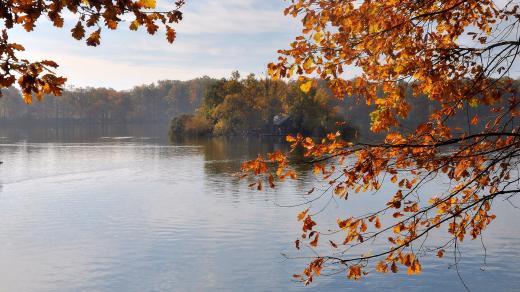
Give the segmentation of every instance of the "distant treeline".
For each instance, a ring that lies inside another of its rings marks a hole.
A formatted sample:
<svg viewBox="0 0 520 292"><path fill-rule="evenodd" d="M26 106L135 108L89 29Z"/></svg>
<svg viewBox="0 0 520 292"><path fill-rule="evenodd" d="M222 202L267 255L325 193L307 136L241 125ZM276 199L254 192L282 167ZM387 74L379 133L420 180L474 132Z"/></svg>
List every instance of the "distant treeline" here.
<svg viewBox="0 0 520 292"><path fill-rule="evenodd" d="M298 132L318 136L331 131L342 131L344 135L350 136L373 137L370 133L370 113L374 108L352 96L341 100L334 97L323 80L307 93L301 91L297 81L276 81L269 79L259 79L252 75L243 78L235 71L230 78L216 79L204 77L186 81L177 81L167 80L148 85L137 86L130 90L120 91L107 88L70 88L60 97L46 96L44 102L36 102L29 106L24 103L18 90L11 88L2 91L3 96L0 100L0 123L36 123L40 124L51 123L125 124L138 123L159 123L166 124L171 121L170 132L172 136L185 135L243 135L254 134L281 135ZM436 108L436 104L423 97L413 97L410 89L407 98L412 108L408 118L402 121L402 125L406 128L412 129L421 122ZM468 107L464 113L460 113L449 121L453 125L467 126L470 118L477 114L480 120L490 119L489 108L480 106L476 108ZM514 81L520 89L520 81Z"/></svg>
<svg viewBox="0 0 520 292"><path fill-rule="evenodd" d="M222 79L210 84L200 105L194 113L176 117L171 121L170 136L195 135L246 135L250 134L283 135L297 133L322 137L325 133L338 131L350 138L377 139L381 137L370 132L370 116L375 106L367 106L364 100L354 97L336 98L329 89L325 81L320 81L306 94L300 88L300 83L296 81L276 81L269 79L257 79L253 74L241 79L239 73L235 73L228 79ZM411 87L404 83L406 99L411 107L408 117L401 120L402 132L412 131L421 123L426 122L431 113L440 108L439 104L423 96L414 96ZM473 106L469 104L464 111L457 112L445 122L455 129L459 128L463 131L476 132L481 131L486 122L493 120L494 115L491 110L491 106ZM469 121L477 115L480 123L474 125ZM511 80L516 87L520 90L520 80ZM511 93L504 93L505 98Z"/></svg>
<svg viewBox="0 0 520 292"><path fill-rule="evenodd" d="M0 122L22 123L43 122L67 122L90 123L148 123L161 122L168 123L173 117L192 112L199 106L209 85L218 81L207 77L203 77L187 81L160 81L154 84L138 86L130 90L120 91L108 88L74 88L66 90L61 97L45 96L43 102L35 102L29 106L24 103L18 90L11 88L2 91L3 96L0 100Z"/></svg>

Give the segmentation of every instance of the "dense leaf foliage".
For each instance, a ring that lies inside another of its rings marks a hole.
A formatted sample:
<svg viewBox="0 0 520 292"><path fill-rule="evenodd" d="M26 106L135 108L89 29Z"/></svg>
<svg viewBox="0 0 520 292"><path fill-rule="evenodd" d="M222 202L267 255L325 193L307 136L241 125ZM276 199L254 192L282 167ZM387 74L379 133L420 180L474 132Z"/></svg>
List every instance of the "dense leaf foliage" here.
<svg viewBox="0 0 520 292"><path fill-rule="evenodd" d="M176 23L182 19L182 13L178 10L185 4L182 0L176 1L173 9L166 11L156 11L156 0L86 0L82 1L70 0L45 0L41 1L25 0L6 0L1 2L0 9L0 19L4 24L5 28L0 37L0 89L9 87L17 81L22 91L25 102L29 104L33 102L33 94L40 101L45 94L61 95L66 78L57 76L52 70L59 66L55 62L48 60L33 62L17 57L16 52L25 50L21 44L10 43L8 39L8 30L17 25L21 26L28 32L32 32L41 16L49 19L55 27L62 28L64 24L64 15L70 15L77 18L77 23L71 30L71 36L78 40L85 39L87 46L96 46L100 44L102 27L113 30L117 29L119 24L127 17L133 18L128 27L132 30L137 30L140 26L144 26L149 34L154 34L159 30L159 25L163 25L168 42L173 42L175 38L175 30L171 27L171 23Z"/></svg>
<svg viewBox="0 0 520 292"><path fill-rule="evenodd" d="M299 76L302 91L309 91L315 85L314 76L326 80L337 97L355 96L371 107L371 130L387 137L380 143L346 141L336 133L329 134L326 139L318 140L300 135L287 137L293 148L303 148L309 163L313 164L315 173L330 187L307 201L314 202L329 196L346 199L354 193L377 193L383 184L395 187L386 205L376 206L367 215L338 217L337 226L321 226L314 219L321 210L307 209L297 217L302 223L302 237L295 242L298 249L305 241L312 248L320 248L303 273L295 276L308 284L325 269L344 268L348 278L358 280L373 268L379 272L397 272L404 267L408 274L421 273L420 257L432 251L441 258L447 248L455 248L466 238L476 239L495 218L492 202L499 196L507 200L519 193L518 157L520 153L520 139L518 118L520 114L518 88L508 76L520 50L518 30L520 23L519 7L512 1L500 8L491 0L401 1L355 1L293 0L285 13L302 19L302 35L297 37L289 49L281 50L278 62L269 65L269 73L275 78ZM275 177L283 178L295 175L287 154L278 152L244 163L243 170L267 181L274 187ZM412 95L432 103L427 115L412 130L403 128L402 120L410 115L411 103L406 97L407 86L411 87ZM431 232L445 232L449 237L428 248L422 244ZM449 181L442 191L429 187L427 182L435 178ZM378 241L388 247L384 250L370 254L368 244ZM464 125L454 126L450 121L461 114L466 116ZM469 114L474 107L484 107L488 111L483 115ZM355 66L362 72L354 79L349 72ZM330 252L322 252L327 245Z"/></svg>

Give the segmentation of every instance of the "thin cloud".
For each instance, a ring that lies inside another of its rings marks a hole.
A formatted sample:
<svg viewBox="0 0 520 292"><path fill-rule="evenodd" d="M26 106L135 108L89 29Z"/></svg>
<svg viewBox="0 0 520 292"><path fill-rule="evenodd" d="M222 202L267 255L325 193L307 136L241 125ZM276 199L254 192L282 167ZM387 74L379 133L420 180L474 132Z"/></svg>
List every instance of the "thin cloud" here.
<svg viewBox="0 0 520 292"><path fill-rule="evenodd" d="M298 27L298 23L293 18L283 16L283 1L251 1L221 0L217 1L211 0L209 1L187 1L183 22L178 26L179 33L194 34L228 34L232 33L255 34L270 32L280 32L280 30L295 29Z"/></svg>
<svg viewBox="0 0 520 292"><path fill-rule="evenodd" d="M135 32L129 31L127 23L122 23L117 31L110 31L106 29L102 32L101 45L95 48L87 47L83 41L76 41L70 35L70 30L75 24L75 19L67 15L63 29L54 28L50 22L42 18L38 23L35 32L28 33L18 27L10 32L11 40L23 44L27 50L23 56L32 60L51 59L61 64L56 73L68 77L67 85L80 86L100 86L126 89L140 84L153 82L160 79L177 79L184 80L205 75L218 78L228 76L232 70L238 70L245 74L251 72L259 74L265 72L266 64L276 58L276 50L287 46L299 30L297 20L283 15L283 8L287 3L281 0L189 0L183 10L185 19L174 27L177 29L177 38L173 45L166 43L163 30L150 37L143 28ZM171 5L171 1L161 1L160 6Z"/></svg>

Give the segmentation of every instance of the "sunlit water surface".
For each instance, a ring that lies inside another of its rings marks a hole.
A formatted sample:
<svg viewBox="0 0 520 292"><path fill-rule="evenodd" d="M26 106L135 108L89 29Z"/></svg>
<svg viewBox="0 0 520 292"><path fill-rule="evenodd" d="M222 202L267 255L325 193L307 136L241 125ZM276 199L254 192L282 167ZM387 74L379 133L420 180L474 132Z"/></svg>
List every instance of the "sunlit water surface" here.
<svg viewBox="0 0 520 292"><path fill-rule="evenodd" d="M460 291L464 289L454 268L449 268L454 259L448 253L444 259L423 258L423 274L411 277L404 274L382 276L374 273L358 282L347 281L344 274L319 278L308 288L292 280L292 274L301 272L305 262L300 260L286 260L281 253L291 256L309 255L308 251L296 252L293 243L300 233L295 214L304 208L279 207L301 203L313 180L288 182L275 191L253 191L233 176L242 161L259 153L284 148L284 142L276 139L262 140L241 138L167 142L166 129L159 127L81 127L16 129L5 127L0 130L0 160L4 162L0 167L0 291L326 291L364 290L377 292L383 289L419 291ZM500 201L496 206L500 215L484 236L487 254L485 258L481 242L466 242L461 246L462 257L459 269L462 277L472 291L520 291L520 211ZM367 210L373 202L383 202L372 197L350 203L336 202L328 206L345 214ZM320 220L334 222L333 217ZM306 178L304 169L300 177Z"/></svg>

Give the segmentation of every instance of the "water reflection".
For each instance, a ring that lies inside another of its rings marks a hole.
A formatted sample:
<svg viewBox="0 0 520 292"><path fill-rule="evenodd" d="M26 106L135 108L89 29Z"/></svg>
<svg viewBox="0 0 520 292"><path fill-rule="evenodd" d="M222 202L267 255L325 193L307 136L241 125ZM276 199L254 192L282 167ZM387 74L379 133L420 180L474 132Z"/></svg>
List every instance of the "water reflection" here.
<svg viewBox="0 0 520 292"><path fill-rule="evenodd" d="M167 126L163 124L117 124L113 125L95 124L64 124L57 126L43 124L39 124L20 126L0 124L0 143L24 142L29 143L46 143L50 142L57 143L89 143L102 140L109 141L148 141L164 143L168 142L167 131Z"/></svg>
<svg viewBox="0 0 520 292"><path fill-rule="evenodd" d="M424 273L417 277L372 275L363 282L346 282L343 275L322 278L310 288L291 281L291 275L301 270L303 262L297 260L285 261L280 253L296 255L292 245L299 232L295 216L298 209L280 208L275 203L299 203L310 186L306 179L288 183L276 191L257 192L247 189L247 184L231 176L238 168L241 161L257 154L287 147L281 139L225 138L167 142L166 133L153 134L158 128L147 129L131 130L78 129L71 131L58 129L42 133L29 129L24 136L9 136L0 148L0 157L6 163L0 167L0 244L0 291L201 291L212 290L235 291L296 291L303 290L330 291L358 290L377 291L391 287L398 290L463 290L455 271L449 269L450 255L441 260L428 260L423 263ZM480 270L483 260L480 242L465 243L461 268L463 276L474 291L513 291L520 287L518 269L520 233L517 227L518 213L504 204L499 206L501 215L485 237L488 255L485 273ZM331 205L332 212L361 212L382 198L374 196ZM1 129L0 137L14 133ZM304 178L305 165L300 170ZM334 217L320 219L335 221Z"/></svg>

